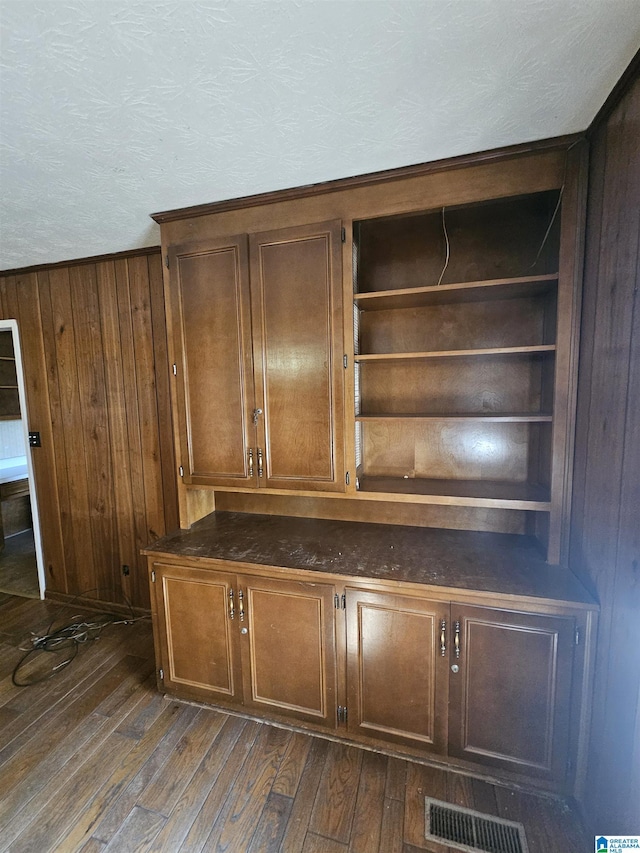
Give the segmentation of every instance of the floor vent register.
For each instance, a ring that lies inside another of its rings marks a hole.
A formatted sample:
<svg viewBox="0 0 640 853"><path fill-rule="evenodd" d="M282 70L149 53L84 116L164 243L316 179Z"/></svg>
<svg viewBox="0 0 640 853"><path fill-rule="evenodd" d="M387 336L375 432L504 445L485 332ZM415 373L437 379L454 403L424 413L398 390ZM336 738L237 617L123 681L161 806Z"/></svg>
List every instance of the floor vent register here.
<svg viewBox="0 0 640 853"><path fill-rule="evenodd" d="M452 848L470 853L529 853L523 824L489 816L482 813L427 797L425 797L425 831L426 839L448 845Z"/></svg>

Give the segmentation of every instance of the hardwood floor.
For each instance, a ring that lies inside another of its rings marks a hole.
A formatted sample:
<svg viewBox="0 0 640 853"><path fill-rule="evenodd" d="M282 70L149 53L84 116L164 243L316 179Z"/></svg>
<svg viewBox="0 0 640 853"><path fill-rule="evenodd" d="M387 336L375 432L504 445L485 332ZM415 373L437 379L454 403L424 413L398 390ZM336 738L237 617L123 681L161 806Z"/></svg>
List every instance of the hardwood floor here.
<svg viewBox="0 0 640 853"><path fill-rule="evenodd" d="M47 851L193 853L200 851L311 853L448 853L449 848L424 840L424 795L429 795L524 823L531 853L577 853L591 849L592 839L585 838L574 813L565 804L434 768L163 698L155 689L151 628L149 621L107 627L98 641L83 645L73 663L47 682L17 689L10 675L21 653L16 648L30 632L44 632L54 616L63 620L76 614L67 607L0 594L0 851L43 853Z"/></svg>
<svg viewBox="0 0 640 853"><path fill-rule="evenodd" d="M37 571L33 529L5 538L3 550L0 554L0 592L19 595L31 598L40 598L40 592Z"/></svg>

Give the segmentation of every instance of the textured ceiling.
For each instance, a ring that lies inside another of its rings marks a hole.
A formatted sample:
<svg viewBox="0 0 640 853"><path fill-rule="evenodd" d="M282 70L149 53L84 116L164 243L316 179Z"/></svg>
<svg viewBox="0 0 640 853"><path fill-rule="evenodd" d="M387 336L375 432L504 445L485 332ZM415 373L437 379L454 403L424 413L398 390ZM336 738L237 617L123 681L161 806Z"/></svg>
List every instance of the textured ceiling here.
<svg viewBox="0 0 640 853"><path fill-rule="evenodd" d="M81 2L2 0L0 7L1 44L0 111L0 268L6 269L158 244L159 233L148 213L353 175L585 130L640 43L640 0L325 0L182 2Z"/></svg>

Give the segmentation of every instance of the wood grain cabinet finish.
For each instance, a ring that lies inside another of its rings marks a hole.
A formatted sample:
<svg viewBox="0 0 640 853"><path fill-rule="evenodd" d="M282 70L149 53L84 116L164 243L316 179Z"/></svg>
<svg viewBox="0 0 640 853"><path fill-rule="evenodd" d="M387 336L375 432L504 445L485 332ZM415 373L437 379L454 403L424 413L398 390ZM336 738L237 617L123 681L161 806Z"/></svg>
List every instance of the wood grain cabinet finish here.
<svg viewBox="0 0 640 853"><path fill-rule="evenodd" d="M569 770L570 746L571 741L569 732L576 624L573 617L530 614L489 608L454 605L452 609L453 625L459 636L459 657L452 657L459 669L450 679L450 709L449 754L467 760L548 780L563 780Z"/></svg>
<svg viewBox="0 0 640 853"><path fill-rule="evenodd" d="M155 563L151 591L156 608L156 643L162 661L163 679L166 688L178 694L201 697L213 702L242 704L242 685L239 638L230 614L236 577L224 572L212 572L183 566Z"/></svg>
<svg viewBox="0 0 640 853"><path fill-rule="evenodd" d="M254 402L247 244L245 235L224 240L203 242L185 247L173 247L169 252L172 304L175 325L174 336L178 373L177 391L181 461L185 482L203 482L213 485L248 485L254 477L249 470L249 448L253 442L251 419Z"/></svg>
<svg viewBox="0 0 640 853"><path fill-rule="evenodd" d="M351 733L408 745L429 752L446 754L448 690L447 686L448 670L447 662L440 652L442 624L448 617L448 605L424 598L348 589L346 595L348 713L348 728Z"/></svg>
<svg viewBox="0 0 640 853"><path fill-rule="evenodd" d="M337 221L171 247L168 257L177 369L180 448L185 483L208 486L345 491L344 444L341 243L341 225Z"/></svg>
<svg viewBox="0 0 640 853"><path fill-rule="evenodd" d="M556 606L515 609L467 604L461 591L451 589L432 597L428 590L396 591L385 582L344 583L338 576L298 571L290 578L256 565L256 572L231 573L225 560L210 560L204 568L150 560L160 688L176 696L242 709L252 714L342 736L367 745L435 759L473 770L571 793L576 783L579 746L584 741L586 660L588 656L583 639L585 611Z"/></svg>
<svg viewBox="0 0 640 853"><path fill-rule="evenodd" d="M151 591L155 601L156 646L159 651L163 687L174 694L224 705L237 705L265 716L282 716L335 728L336 658L333 609L335 589L331 584L317 584L208 570L155 562L152 568Z"/></svg>
<svg viewBox="0 0 640 853"><path fill-rule="evenodd" d="M238 579L239 588L244 594L245 621L241 628L246 627L247 633L242 635L242 649L244 704L265 714L280 714L324 726L334 727L336 711L336 661L334 619L334 585L244 576Z"/></svg>

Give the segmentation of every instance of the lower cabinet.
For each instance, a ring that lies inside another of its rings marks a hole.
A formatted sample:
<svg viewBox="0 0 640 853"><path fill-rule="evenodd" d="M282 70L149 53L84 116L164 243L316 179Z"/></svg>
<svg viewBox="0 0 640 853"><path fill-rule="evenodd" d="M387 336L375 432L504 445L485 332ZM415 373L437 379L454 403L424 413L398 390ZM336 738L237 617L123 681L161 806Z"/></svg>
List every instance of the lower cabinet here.
<svg viewBox="0 0 640 853"><path fill-rule="evenodd" d="M441 653L441 626L448 613L448 605L423 598L347 588L345 595L347 650L347 683L348 687L347 724L350 733L403 744L430 752L446 753L448 703L448 665Z"/></svg>
<svg viewBox="0 0 640 853"><path fill-rule="evenodd" d="M156 646L159 650L164 688L175 694L222 704L243 706L249 711L286 716L324 726L334 727L336 715L336 660L334 618L334 589L333 585L257 577L214 570L154 562L152 569L152 597L154 601Z"/></svg>
<svg viewBox="0 0 640 853"><path fill-rule="evenodd" d="M449 735L448 754L491 767L504 769L542 779L562 781L571 771L570 718L576 632L576 618L531 614L480 607L452 605L453 628L459 638L451 656Z"/></svg>
<svg viewBox="0 0 640 853"><path fill-rule="evenodd" d="M395 742L497 770L505 770L541 780L563 784L572 771L570 724L576 630L576 618L534 614L348 588L346 592L348 727L352 734Z"/></svg>
<svg viewBox="0 0 640 853"><path fill-rule="evenodd" d="M549 613L512 609L513 601L502 607L488 607L403 591L395 592L382 582L348 584L342 579L301 572L290 578L230 572L224 561L208 561L204 568L152 560L150 564L155 637L162 689L178 696L239 708L266 718L284 719L374 745L386 745L405 753L427 755L464 767L527 780L568 792L573 790L583 715L581 708L587 656L583 642L585 611L549 607ZM465 591L443 588L439 591L462 596Z"/></svg>

